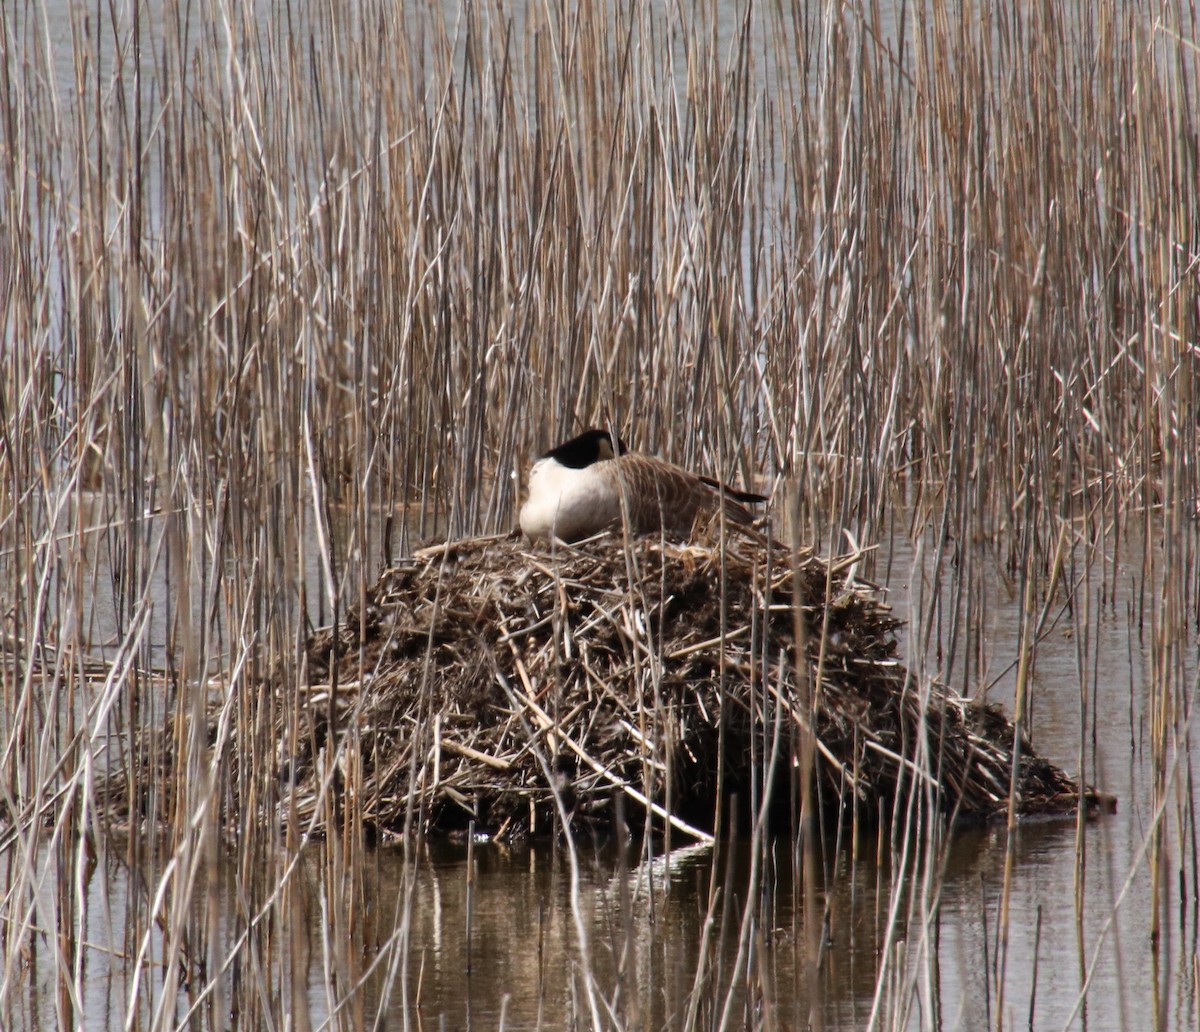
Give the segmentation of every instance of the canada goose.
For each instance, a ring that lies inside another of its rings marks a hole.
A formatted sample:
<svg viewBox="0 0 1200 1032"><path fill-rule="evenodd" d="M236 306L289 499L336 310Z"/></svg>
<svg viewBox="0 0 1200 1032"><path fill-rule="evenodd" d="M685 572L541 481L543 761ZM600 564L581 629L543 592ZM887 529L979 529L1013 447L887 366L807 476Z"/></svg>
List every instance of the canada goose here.
<svg viewBox="0 0 1200 1032"><path fill-rule="evenodd" d="M739 502L763 502L766 497L729 488L716 480L691 473L662 459L629 451L622 441L604 430L591 429L550 450L534 463L529 478L529 495L519 514L520 529L531 539L554 536L572 542L621 524L623 489L632 533L659 533L687 538L698 515L714 515L723 509L728 521L745 525L752 523L752 516Z"/></svg>

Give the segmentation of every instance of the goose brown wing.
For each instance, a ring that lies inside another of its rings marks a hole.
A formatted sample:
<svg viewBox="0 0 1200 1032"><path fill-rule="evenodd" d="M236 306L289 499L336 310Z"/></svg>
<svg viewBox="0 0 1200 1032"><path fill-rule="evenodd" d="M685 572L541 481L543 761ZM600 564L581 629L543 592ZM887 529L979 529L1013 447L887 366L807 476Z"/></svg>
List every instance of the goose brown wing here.
<svg viewBox="0 0 1200 1032"><path fill-rule="evenodd" d="M726 518L732 522L746 524L752 522L751 514L728 493L723 497L699 477L673 464L651 456L628 454L615 461L628 501L631 528L635 533L656 532L660 529L686 534L690 532L698 514L715 514L723 506Z"/></svg>

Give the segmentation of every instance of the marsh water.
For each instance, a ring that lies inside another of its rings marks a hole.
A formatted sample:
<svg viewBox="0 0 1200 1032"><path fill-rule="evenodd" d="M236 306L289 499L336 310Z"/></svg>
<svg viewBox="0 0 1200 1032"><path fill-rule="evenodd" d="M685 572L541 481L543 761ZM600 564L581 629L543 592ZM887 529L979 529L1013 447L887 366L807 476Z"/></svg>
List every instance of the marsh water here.
<svg viewBox="0 0 1200 1032"><path fill-rule="evenodd" d="M289 962L311 966L304 1026L321 1027L336 1010L328 965L331 934L346 936L337 947L365 987L361 1005L389 1028L561 1028L588 1024L588 980L625 1028L674 1027L696 1006L703 1027L716 1027L728 1005L732 1026L863 1028L884 1016L906 1015L904 1027L962 1029L1000 1027L1111 1029L1196 1027L1197 905L1176 837L1179 822L1167 813L1159 937L1152 941L1151 842L1155 825L1146 709L1149 653L1138 631L1139 578L1126 570L1086 605L1080 588L1053 609L1036 648L1031 700L1035 748L1073 773L1084 763L1086 779L1119 798L1117 813L1079 825L1072 818L1018 825L1007 922L1001 921L1008 831L1003 826L961 829L949 837L942 870L902 873L893 838L864 836L855 847L826 843L816 897L824 932L815 980L805 963L805 890L797 884L794 842L785 836L763 852L751 924L743 927L752 846L739 839L652 856L656 848L579 843L577 889L563 838L513 848L478 839L424 841L415 852L384 844L370 849L361 874L367 906L348 929L331 923L323 873L330 860L324 845L310 846L304 860ZM120 952L128 894L137 890L116 839L98 844L101 856L86 888L85 1011L92 1029L126 1025L131 972ZM988 548L974 552L987 584L986 670L966 680L1011 711L1021 607L1017 594ZM949 592L935 588L930 551L900 536L880 550L874 573L900 616L935 592L950 606ZM6 1029L46 1029L55 1023L54 965L31 963L28 1008L3 1016ZM231 869L239 862L235 849L221 861L222 907L233 929L240 909ZM769 1014L749 1010L742 995L747 968L769 1002ZM89 623L100 629L115 617L99 596ZM923 654L945 664L946 646L934 632ZM1170 779L1189 779L1191 756L1179 755ZM141 977L159 985L164 972L148 957ZM920 668L916 645L902 631L903 656ZM42 857L50 893L55 865L49 850ZM187 993L181 995L176 1018L188 1014ZM892 975L878 978L885 952ZM715 880L718 904L708 911Z"/></svg>
<svg viewBox="0 0 1200 1032"><path fill-rule="evenodd" d="M738 890L747 865L744 844L732 843L718 876L732 894L718 915L717 970L727 981L716 995L696 975L713 867L709 850L683 849L669 860L644 866L608 851L584 858L580 895L590 943L588 973L581 967L568 866L561 850L547 844L515 850L481 845L474 849L469 938L467 845L432 845L420 855L412 901L407 1001L394 986L389 1001L379 999L388 964L384 949L403 919L406 860L400 849L380 849L370 856L368 877L374 902L348 945L366 985L361 1006L389 1028L513 1029L575 1027L588 1024L583 982L589 975L627 1028L668 1028L680 1025L695 991L700 994L705 1028L715 1026L732 978L742 911ZM1074 907L1075 829L1067 823L1025 825L1019 832L1005 980L1004 1028L1138 1029L1194 1027L1197 1012L1187 963L1196 942L1193 915L1155 951L1147 940L1147 874L1137 862L1138 847L1122 816L1097 823L1085 832L1089 864L1081 912ZM996 1024L996 941L1005 856L1005 833L979 829L956 834L949 853L932 940L905 960L932 966L931 993L922 985L911 1002L910 1028L982 1029ZM830 1029L865 1029L875 1011L894 1011L896 999L876 999L876 977L890 903L890 864L833 855L821 903L829 908L829 925L819 975L819 1019ZM761 929L752 962L771 986L772 1014L747 1013L735 988L732 1026L809 1027L810 1013L801 942L801 894L793 889L788 842L779 842L767 888L771 927ZM128 884L122 864L113 858L93 875L83 1002L89 1029L126 1027L130 977L115 954L107 962L102 944L122 941L120 917ZM34 967L27 1010L7 1014L7 1029L56 1027L54 986L38 983ZM337 1008L320 964L313 961L306 1020L319 1028ZM313 957L329 931L314 869L304 928ZM899 953L919 947L912 937L891 945ZM142 977L154 982L162 971L149 965Z"/></svg>

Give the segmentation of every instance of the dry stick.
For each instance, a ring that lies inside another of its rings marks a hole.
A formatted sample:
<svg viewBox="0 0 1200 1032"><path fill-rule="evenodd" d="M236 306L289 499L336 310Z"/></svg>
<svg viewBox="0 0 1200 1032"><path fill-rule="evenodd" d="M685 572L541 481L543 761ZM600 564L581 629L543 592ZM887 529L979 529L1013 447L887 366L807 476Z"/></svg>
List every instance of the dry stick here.
<svg viewBox="0 0 1200 1032"><path fill-rule="evenodd" d="M206 786L193 811L187 815L187 821L182 830L190 836L196 835L205 825L216 802L217 769L227 741L232 734L236 698L235 693L229 692L216 721L215 739L210 758L204 770ZM151 909L151 918L156 917L160 908L165 906L165 896L175 871L182 867L189 851L177 847L170 858L157 887ZM239 951L235 948L226 959L219 972L210 972L208 981L192 1004L191 1010L195 1011L207 995L219 993L221 979L215 976L223 974ZM134 984L130 992L130 1001L137 997L137 981L150 948L150 933L149 928L142 938L136 962ZM242 675L243 665L249 661L252 650L248 648L243 651L233 672L234 678ZM131 1005L126 1022L126 1029L132 1027L137 1015L137 1008ZM189 880L195 876L195 871L186 871ZM245 934L249 934L249 925Z"/></svg>
<svg viewBox="0 0 1200 1032"><path fill-rule="evenodd" d="M517 658L518 673L526 687L524 692L509 685L506 679L500 682L505 691L512 694L534 716L537 726L565 745L606 781L636 801L649 811L699 842L712 845L713 837L707 833L690 825L650 799L608 768L594 759L569 736L565 734L533 699L524 665ZM503 677L498 671L497 678Z"/></svg>
<svg viewBox="0 0 1200 1032"><path fill-rule="evenodd" d="M236 940L232 943L218 973L226 973L249 943L251 934L259 925L271 916L297 870L304 855L304 848L318 830L320 823L320 808L316 807L296 847L288 860L279 880L257 911L247 919L246 926ZM217 983L210 971L210 981L195 997L183 1020L184 1025L205 1005ZM331 790L334 774L338 768L336 757L324 775L325 779L316 789L316 796L321 799ZM407 921L400 920L388 944L397 942L405 946L409 930ZM381 963L388 950L381 950L374 963L360 976L359 984L365 982L377 963ZM348 995L339 1000L329 1019L350 1003L352 997ZM345 748L345 738L336 746L339 752ZM401 954L402 959L407 960L406 948Z"/></svg>
<svg viewBox="0 0 1200 1032"><path fill-rule="evenodd" d="M895 848L899 829L903 828L903 838L899 840L899 858L893 848L890 867L891 893L886 902L887 909L881 968L878 975L867 1029L872 1030L885 1020L887 993L892 985L884 979L895 980L902 977L902 972L891 968L903 954L899 925L903 893L901 887L905 872L909 871L914 848L914 828L920 817L920 793L914 790L906 790L905 776L910 770L909 765L900 765L898 773L890 841ZM913 690L914 673L909 667L901 691L905 693ZM923 557L923 541L918 544L913 564L916 569L921 569ZM878 843L879 856L877 862L882 870L882 853L885 843L884 836L880 835ZM914 733L924 736L924 709L920 723ZM909 605L916 606L917 600L912 598ZM904 810L900 809L903 800Z"/></svg>
<svg viewBox="0 0 1200 1032"><path fill-rule="evenodd" d="M503 772L512 768L512 762L477 750L470 746L447 738L442 738L439 745L449 751L454 752L465 757L485 764Z"/></svg>
<svg viewBox="0 0 1200 1032"><path fill-rule="evenodd" d="M800 599L795 596L795 586L800 585L800 538L799 515L794 498L789 498L791 533L790 545L793 592L793 638L795 677L798 693L798 708L807 717L800 725L800 754L798 760L798 774L800 789L800 817L798 850L802 851L805 959L804 966L808 1005L808 1023L819 1029L824 1027L819 978L818 962L824 920L818 916L816 881L818 801L814 799L815 756L819 743L814 725L819 703L820 685L813 680L820 676L820 668L814 672L808 660L808 627ZM822 638L819 650L823 649L827 638L826 620L822 620ZM825 602L828 607L830 579L827 570Z"/></svg>
<svg viewBox="0 0 1200 1032"><path fill-rule="evenodd" d="M1013 873L1015 868L1018 799L1020 792L1020 751L1026 699L1033 650L1032 629L1029 625L1034 609L1034 554L1031 548L1026 571L1026 587L1023 610L1023 643L1017 678L1016 695L1014 706L1012 771L1009 789L1004 873L998 927L995 1022L996 1032L1002 1032L1004 1017L1005 974L1007 959L1010 909Z"/></svg>
<svg viewBox="0 0 1200 1032"><path fill-rule="evenodd" d="M1043 912L1043 908L1040 903L1037 907L1033 955L1028 1024L1030 1032L1035 1028L1035 1013L1039 957Z"/></svg>
<svg viewBox="0 0 1200 1032"><path fill-rule="evenodd" d="M1078 993L1074 1006L1063 1027L1070 1027L1086 1003L1088 993L1100 962L1105 940L1111 928L1116 936L1116 920L1118 912L1136 882L1139 871L1148 853L1152 853L1156 835L1171 799L1164 794L1157 802L1148 822L1145 836L1129 866L1127 875L1104 923L1098 931L1091 958L1086 967L1086 975ZM1189 700L1188 715L1182 728L1183 737L1190 736L1197 704L1200 700L1200 681L1198 681ZM1174 779L1185 759L1181 752L1177 752L1167 773Z"/></svg>
<svg viewBox="0 0 1200 1032"><path fill-rule="evenodd" d="M428 630L418 695L419 703L418 716L429 713L435 631L439 618L443 586L450 554L447 550L441 556ZM407 858L404 865L405 889L403 896L402 935L399 940L401 957L400 962L401 997L405 1016L408 1012L409 937L411 928L411 909L415 902L415 884L419 850L413 848L411 863ZM417 801L415 787L418 780L418 751L414 741L409 760L409 773L405 807L404 841L411 844L414 827L413 804L418 802L422 810L426 804L427 794L423 788ZM424 820L416 821L416 836L419 843L424 833ZM415 738L421 729L418 722Z"/></svg>
<svg viewBox="0 0 1200 1032"><path fill-rule="evenodd" d="M33 872L37 866L34 855L37 849L38 833L43 824L43 815L62 798L78 794L81 784L90 786L94 773L90 750L86 750L83 762L72 774L68 781L42 804L34 806L29 816L22 814L3 844L4 851L15 846L20 850L22 871ZM138 606L128 635L123 642L96 706L93 737L97 737L107 714L116 703L121 686L128 676L143 636L149 626L150 606ZM31 892L25 917L20 919L21 927L31 930L36 927L32 915L45 904L38 894ZM54 947L56 968L64 971L71 967L58 935L54 934L47 937ZM7 994L10 982L20 969L15 956L6 960L3 982L0 986L0 999ZM75 1013L83 1013L77 980L69 979L63 984ZM63 822L55 824L47 848L52 851L56 846L57 840L69 830ZM61 760L34 795L39 799L57 776L61 765ZM42 927L54 927L53 920L42 921ZM84 731L78 731L76 741L82 741ZM14 805L9 812L17 812Z"/></svg>
<svg viewBox="0 0 1200 1032"><path fill-rule="evenodd" d="M468 822L467 866L466 875L466 925L465 929L466 951L466 972L469 976L472 972L473 911L474 898L475 868L474 850L475 846L475 823L473 819Z"/></svg>
<svg viewBox="0 0 1200 1032"><path fill-rule="evenodd" d="M629 626L631 610L648 614L642 577L642 569L632 546L632 529L630 519L630 501L627 486L618 463L618 486L620 494L622 555L625 571L627 587L621 598L620 621L614 621L614 625L633 646L633 661L632 684L644 685L642 658L649 672L654 689L653 698L656 719L660 717L661 694L662 656L655 654L648 644L642 642L634 627ZM643 784L651 798L654 791L654 773L647 760L653 751L641 750ZM647 743L645 694L639 692L637 702L637 718L640 742ZM654 840L651 834L651 810L644 808L645 822L644 848L648 859L652 859ZM668 857L672 846L669 821L665 830L664 849ZM660 532L659 547L664 549L664 537ZM615 426L610 426L610 433L615 434Z"/></svg>
<svg viewBox="0 0 1200 1032"><path fill-rule="evenodd" d="M588 932L580 904L580 876L578 855L571 829L571 822L549 764L542 750L535 748L535 754L544 777L553 794L567 848L571 880L570 902L580 954L579 962L583 970L588 1001L594 1029L601 1029L598 992L595 977L591 966ZM519 708L520 694L513 689L501 672L497 671L497 680L515 708ZM525 700L541 721L546 716L532 703ZM531 729L526 729L532 739Z"/></svg>
<svg viewBox="0 0 1200 1032"><path fill-rule="evenodd" d="M785 708L792 719L804 734L811 735L815 747L826 761L844 777L849 778L857 789L857 783L841 761L820 738L807 715L799 710L792 698L785 697L776 685L768 683L765 688L780 707ZM899 756L879 746L879 751L897 761L904 762Z"/></svg>
<svg viewBox="0 0 1200 1032"><path fill-rule="evenodd" d="M774 780L768 776L765 780L763 794L755 820L749 845L751 868L745 884L745 897L743 903L743 912L737 952L732 968L735 973L741 971L747 960L747 955L757 923L754 920L758 913L754 900L757 895L761 875L762 847L767 831L767 824L772 796ZM782 739L782 707L777 707L773 727L769 766L763 768L768 771L773 770L779 758ZM733 1019L735 984L731 983L726 996L719 1029L726 1029Z"/></svg>

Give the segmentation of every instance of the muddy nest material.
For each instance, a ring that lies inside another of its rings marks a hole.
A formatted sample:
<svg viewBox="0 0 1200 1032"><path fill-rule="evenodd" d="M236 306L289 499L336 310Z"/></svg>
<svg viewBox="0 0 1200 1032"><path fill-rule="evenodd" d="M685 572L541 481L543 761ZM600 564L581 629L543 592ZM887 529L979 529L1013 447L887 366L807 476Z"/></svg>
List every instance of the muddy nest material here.
<svg viewBox="0 0 1200 1032"><path fill-rule="evenodd" d="M308 685L298 703L299 727L278 727L280 742L293 742L291 754L280 757L290 787L281 804L320 825L331 811L320 785L335 784L341 806L353 806L368 826L398 832L410 811L431 828L462 828L470 819L501 837L551 830L558 818L555 794L572 822L608 825L622 795L627 820L639 827L648 811L656 828L666 822L697 836L711 827L718 794L738 793L745 804L762 798L763 771L770 770L775 816L785 816L799 804L794 771L814 730L816 786L826 812L854 805L867 818L889 812L897 794L916 788L945 814L986 821L1008 812L1014 726L994 707L978 707L938 684L916 685L896 657L896 621L873 591L852 579L858 555L827 564L739 531L723 551L714 542L680 545L645 538L627 544L619 536L602 537L576 547L534 548L517 538L470 539L428 549L384 573L363 605L337 627L316 632L307 644ZM1082 797L1090 806L1100 801L1022 743L1016 796L1021 814L1073 812ZM280 699L281 721L292 723L297 708Z"/></svg>

